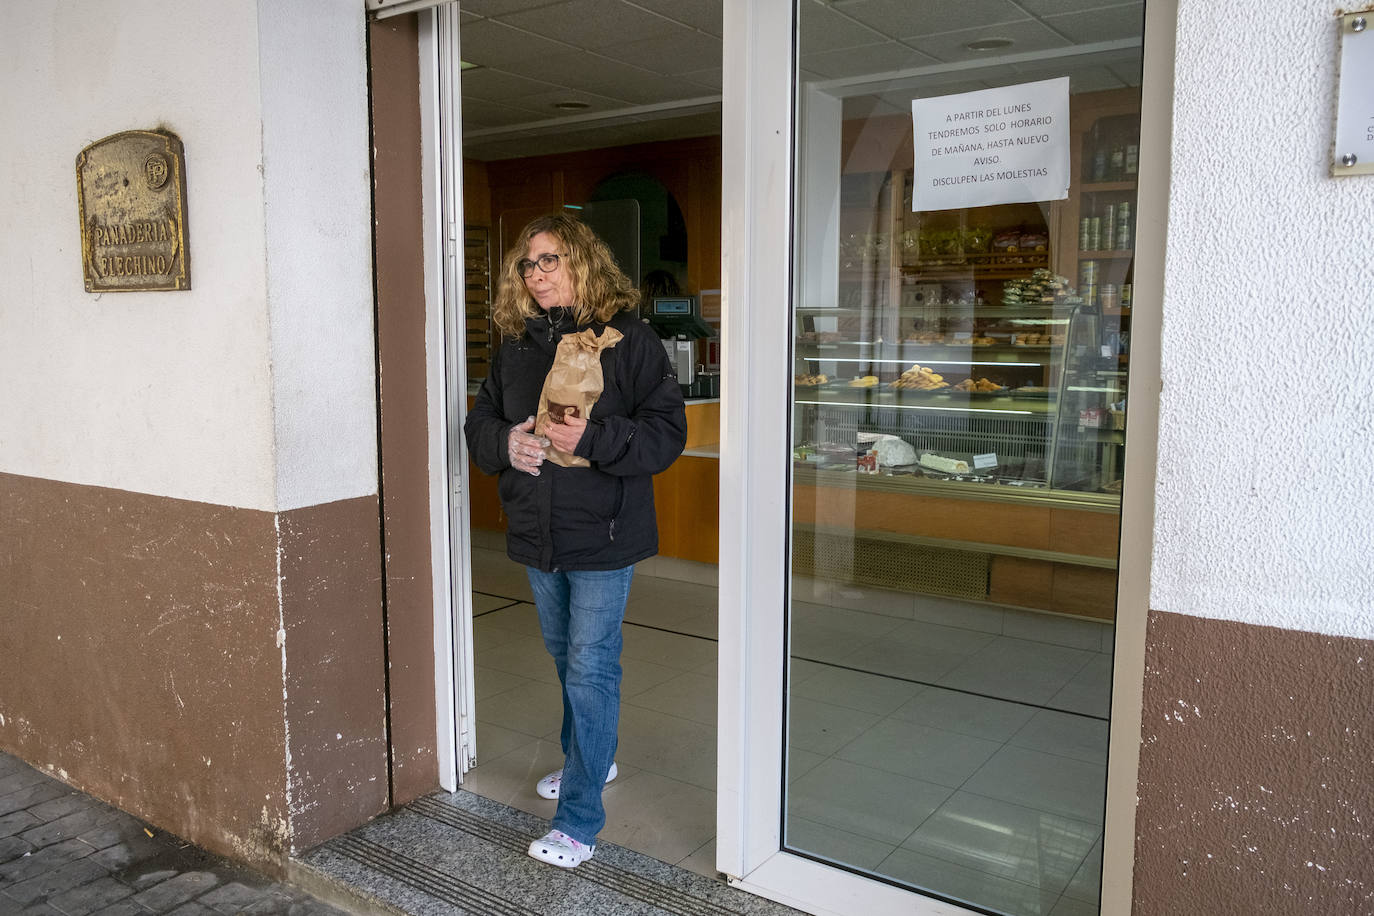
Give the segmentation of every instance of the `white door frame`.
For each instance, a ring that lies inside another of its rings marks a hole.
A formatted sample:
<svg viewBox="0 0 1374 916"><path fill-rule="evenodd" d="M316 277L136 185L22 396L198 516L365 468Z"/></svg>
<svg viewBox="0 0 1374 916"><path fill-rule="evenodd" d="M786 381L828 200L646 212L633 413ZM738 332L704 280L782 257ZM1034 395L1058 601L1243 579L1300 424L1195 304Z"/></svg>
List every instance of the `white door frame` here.
<svg viewBox="0 0 1374 916"><path fill-rule="evenodd" d="M789 603L788 550L790 362L789 276L794 222L792 172L794 39L793 0L755 0L724 4L722 270L723 366L720 500L720 555L719 574L720 644L717 867L739 888L815 913L919 916L971 913L959 907L782 850L784 689L786 669L786 609ZM1134 823L1157 435L1160 321L1168 189L1174 36L1178 0L1151 0L1147 5L1137 257L1136 300L1145 314L1133 326L1133 389L1143 403L1133 403L1123 512L1103 874L1102 912L1129 912L1131 902Z"/></svg>
<svg viewBox="0 0 1374 916"><path fill-rule="evenodd" d="M463 229L459 20L456 2L446 2L419 13L419 47L422 147L424 261L425 266L427 395L430 466L431 559L434 597L433 644L435 665L436 747L440 786L455 791L475 759L475 693L473 663L468 467L461 437L467 393Z"/></svg>

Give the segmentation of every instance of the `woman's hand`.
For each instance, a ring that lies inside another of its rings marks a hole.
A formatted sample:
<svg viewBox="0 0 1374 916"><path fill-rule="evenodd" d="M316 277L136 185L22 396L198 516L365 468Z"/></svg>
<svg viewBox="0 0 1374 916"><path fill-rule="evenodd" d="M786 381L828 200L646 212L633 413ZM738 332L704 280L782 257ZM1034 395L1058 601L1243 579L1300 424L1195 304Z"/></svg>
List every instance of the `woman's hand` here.
<svg viewBox="0 0 1374 916"><path fill-rule="evenodd" d="M587 421L583 418L567 413L561 423L545 423L544 433L553 446L568 455L572 455L587 426Z"/></svg>
<svg viewBox="0 0 1374 916"><path fill-rule="evenodd" d="M517 470L537 477L545 457L544 449L550 444L550 440L533 434L534 424L534 417L528 417L525 421L512 427L509 432L507 447L511 466Z"/></svg>

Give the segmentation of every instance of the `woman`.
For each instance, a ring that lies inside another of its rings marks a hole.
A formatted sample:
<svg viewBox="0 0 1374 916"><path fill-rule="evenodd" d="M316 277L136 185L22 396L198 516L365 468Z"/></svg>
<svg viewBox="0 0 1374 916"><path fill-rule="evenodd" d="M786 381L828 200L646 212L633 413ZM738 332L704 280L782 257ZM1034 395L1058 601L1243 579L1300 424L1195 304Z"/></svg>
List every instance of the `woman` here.
<svg viewBox="0 0 1374 916"><path fill-rule="evenodd" d="M505 259L492 317L503 338L464 427L473 460L485 473L499 474L499 493L507 520L507 555L526 566L546 647L553 657L562 688L563 712L561 739L566 765L538 782L539 795L559 799L551 831L530 845L530 856L569 869L590 858L605 817L601 796L605 783L613 779L619 709L621 626L635 563L658 552L651 476L666 469L682 451L686 438L685 408L679 385L661 342L633 313L639 296L602 241L576 218L558 213L531 221ZM599 352L604 387L587 417L572 414L534 429L540 395L563 336L590 329L599 341L612 328L624 337ZM586 460L588 466L570 467L545 458L558 452Z"/></svg>

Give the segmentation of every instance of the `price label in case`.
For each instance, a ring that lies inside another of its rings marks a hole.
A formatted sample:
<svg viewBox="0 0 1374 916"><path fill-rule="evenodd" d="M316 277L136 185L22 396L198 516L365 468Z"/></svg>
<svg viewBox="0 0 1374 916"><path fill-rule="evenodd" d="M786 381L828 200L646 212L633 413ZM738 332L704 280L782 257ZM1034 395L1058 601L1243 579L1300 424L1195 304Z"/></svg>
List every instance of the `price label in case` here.
<svg viewBox="0 0 1374 916"><path fill-rule="evenodd" d="M995 453L987 453L973 456L973 467L980 470L984 469L993 468L998 466L998 460Z"/></svg>

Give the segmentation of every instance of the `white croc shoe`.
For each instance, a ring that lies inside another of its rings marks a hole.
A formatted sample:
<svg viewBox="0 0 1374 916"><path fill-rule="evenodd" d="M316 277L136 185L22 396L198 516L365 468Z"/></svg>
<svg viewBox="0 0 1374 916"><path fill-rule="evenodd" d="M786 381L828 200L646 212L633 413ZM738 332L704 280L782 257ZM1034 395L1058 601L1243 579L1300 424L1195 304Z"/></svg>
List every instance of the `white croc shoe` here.
<svg viewBox="0 0 1374 916"><path fill-rule="evenodd" d="M563 772L562 768L543 777L536 785L536 791L539 796L546 799L558 799ZM614 760L609 769L606 781L607 785L618 776L618 768Z"/></svg>
<svg viewBox="0 0 1374 916"><path fill-rule="evenodd" d="M547 834L531 843L528 849L528 856L562 868L574 868L593 856L595 847L582 844L561 831L551 830Z"/></svg>

